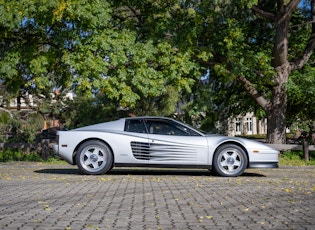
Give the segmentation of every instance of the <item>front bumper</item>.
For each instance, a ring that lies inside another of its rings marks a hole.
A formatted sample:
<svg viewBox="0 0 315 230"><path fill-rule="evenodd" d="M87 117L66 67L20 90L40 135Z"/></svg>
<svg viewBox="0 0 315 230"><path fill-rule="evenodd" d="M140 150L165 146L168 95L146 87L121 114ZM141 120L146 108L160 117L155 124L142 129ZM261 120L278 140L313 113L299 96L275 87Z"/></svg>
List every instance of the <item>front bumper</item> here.
<svg viewBox="0 0 315 230"><path fill-rule="evenodd" d="M279 162L250 162L249 165L248 169L249 168L279 168L278 163Z"/></svg>
<svg viewBox="0 0 315 230"><path fill-rule="evenodd" d="M59 145L58 144L54 144L52 147L53 150L56 156L59 156Z"/></svg>

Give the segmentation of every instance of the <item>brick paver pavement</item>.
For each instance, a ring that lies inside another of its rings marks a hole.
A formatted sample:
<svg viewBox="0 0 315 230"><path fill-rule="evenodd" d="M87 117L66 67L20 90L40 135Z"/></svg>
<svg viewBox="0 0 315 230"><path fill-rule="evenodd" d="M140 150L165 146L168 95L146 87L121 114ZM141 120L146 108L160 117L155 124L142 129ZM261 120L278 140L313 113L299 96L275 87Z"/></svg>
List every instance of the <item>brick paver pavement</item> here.
<svg viewBox="0 0 315 230"><path fill-rule="evenodd" d="M64 164L52 164L22 162L0 163L0 229L71 229L75 230L84 229L159 229L163 230L188 229L315 229L315 167L283 167L278 169L248 170L243 176L235 178L225 178L214 176L206 170L164 169L116 168L106 175L96 176L88 176L80 175L76 167Z"/></svg>

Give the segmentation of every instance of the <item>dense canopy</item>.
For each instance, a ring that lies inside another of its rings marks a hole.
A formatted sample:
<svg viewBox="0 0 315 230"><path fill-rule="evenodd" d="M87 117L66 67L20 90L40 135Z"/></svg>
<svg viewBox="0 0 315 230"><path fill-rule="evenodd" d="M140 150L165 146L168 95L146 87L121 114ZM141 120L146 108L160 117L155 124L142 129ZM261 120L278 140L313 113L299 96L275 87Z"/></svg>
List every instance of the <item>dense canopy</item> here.
<svg viewBox="0 0 315 230"><path fill-rule="evenodd" d="M284 143L287 124L298 117L311 121L315 120L313 110L303 110L303 104L308 103L308 108L314 108L314 103L311 99L315 94L311 85L314 81L315 13L315 1L253 0L204 1L186 0L136 0L130 1L98 0L0 0L0 80L4 88L1 104L2 108L10 98L26 98L26 95L35 95L40 99L38 103L47 100L52 100L51 94L56 88L62 92L73 91L81 101L91 100L90 105L96 108L108 108L117 109L138 115L171 115L176 111L187 114L190 119L205 111L206 116L201 122L212 125L220 118L252 110L259 114L268 118L268 142ZM47 110L44 105L40 107L42 113L66 114L73 105L60 104ZM72 117L80 115L71 111Z"/></svg>

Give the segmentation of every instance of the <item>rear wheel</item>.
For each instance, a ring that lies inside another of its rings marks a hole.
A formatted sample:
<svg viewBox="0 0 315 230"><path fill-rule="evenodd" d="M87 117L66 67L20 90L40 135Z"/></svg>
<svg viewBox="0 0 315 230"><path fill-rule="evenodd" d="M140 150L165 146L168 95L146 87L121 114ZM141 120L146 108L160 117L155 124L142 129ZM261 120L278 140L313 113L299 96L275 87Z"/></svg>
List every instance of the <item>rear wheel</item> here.
<svg viewBox="0 0 315 230"><path fill-rule="evenodd" d="M111 151L109 147L105 144L99 141L93 140L84 143L80 146L77 152L76 157L76 162L80 172L84 174L97 175L103 174L110 170L113 164L113 156Z"/></svg>
<svg viewBox="0 0 315 230"><path fill-rule="evenodd" d="M213 168L215 172L216 173L221 176L231 177L235 177L240 175L243 174L248 164L248 159L246 154L244 150L238 146L233 144L227 144L219 147L216 151L214 155L213 162Z"/></svg>

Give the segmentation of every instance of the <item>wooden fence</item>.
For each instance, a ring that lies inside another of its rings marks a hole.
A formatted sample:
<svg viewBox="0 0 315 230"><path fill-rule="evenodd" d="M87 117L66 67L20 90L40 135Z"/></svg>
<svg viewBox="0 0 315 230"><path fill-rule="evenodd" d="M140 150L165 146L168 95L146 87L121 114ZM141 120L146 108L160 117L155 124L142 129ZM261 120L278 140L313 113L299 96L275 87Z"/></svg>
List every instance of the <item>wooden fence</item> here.
<svg viewBox="0 0 315 230"><path fill-rule="evenodd" d="M303 152L303 145L293 144L266 144L280 151L295 150L302 150ZM309 145L308 149L310 150L308 151L315 151L315 149L314 145Z"/></svg>
<svg viewBox="0 0 315 230"><path fill-rule="evenodd" d="M311 160L310 159L310 153L311 151L315 151L315 145L309 145L309 143L307 141L303 141L302 144L266 144L280 151L297 150L301 150L303 151L304 159L307 161Z"/></svg>

